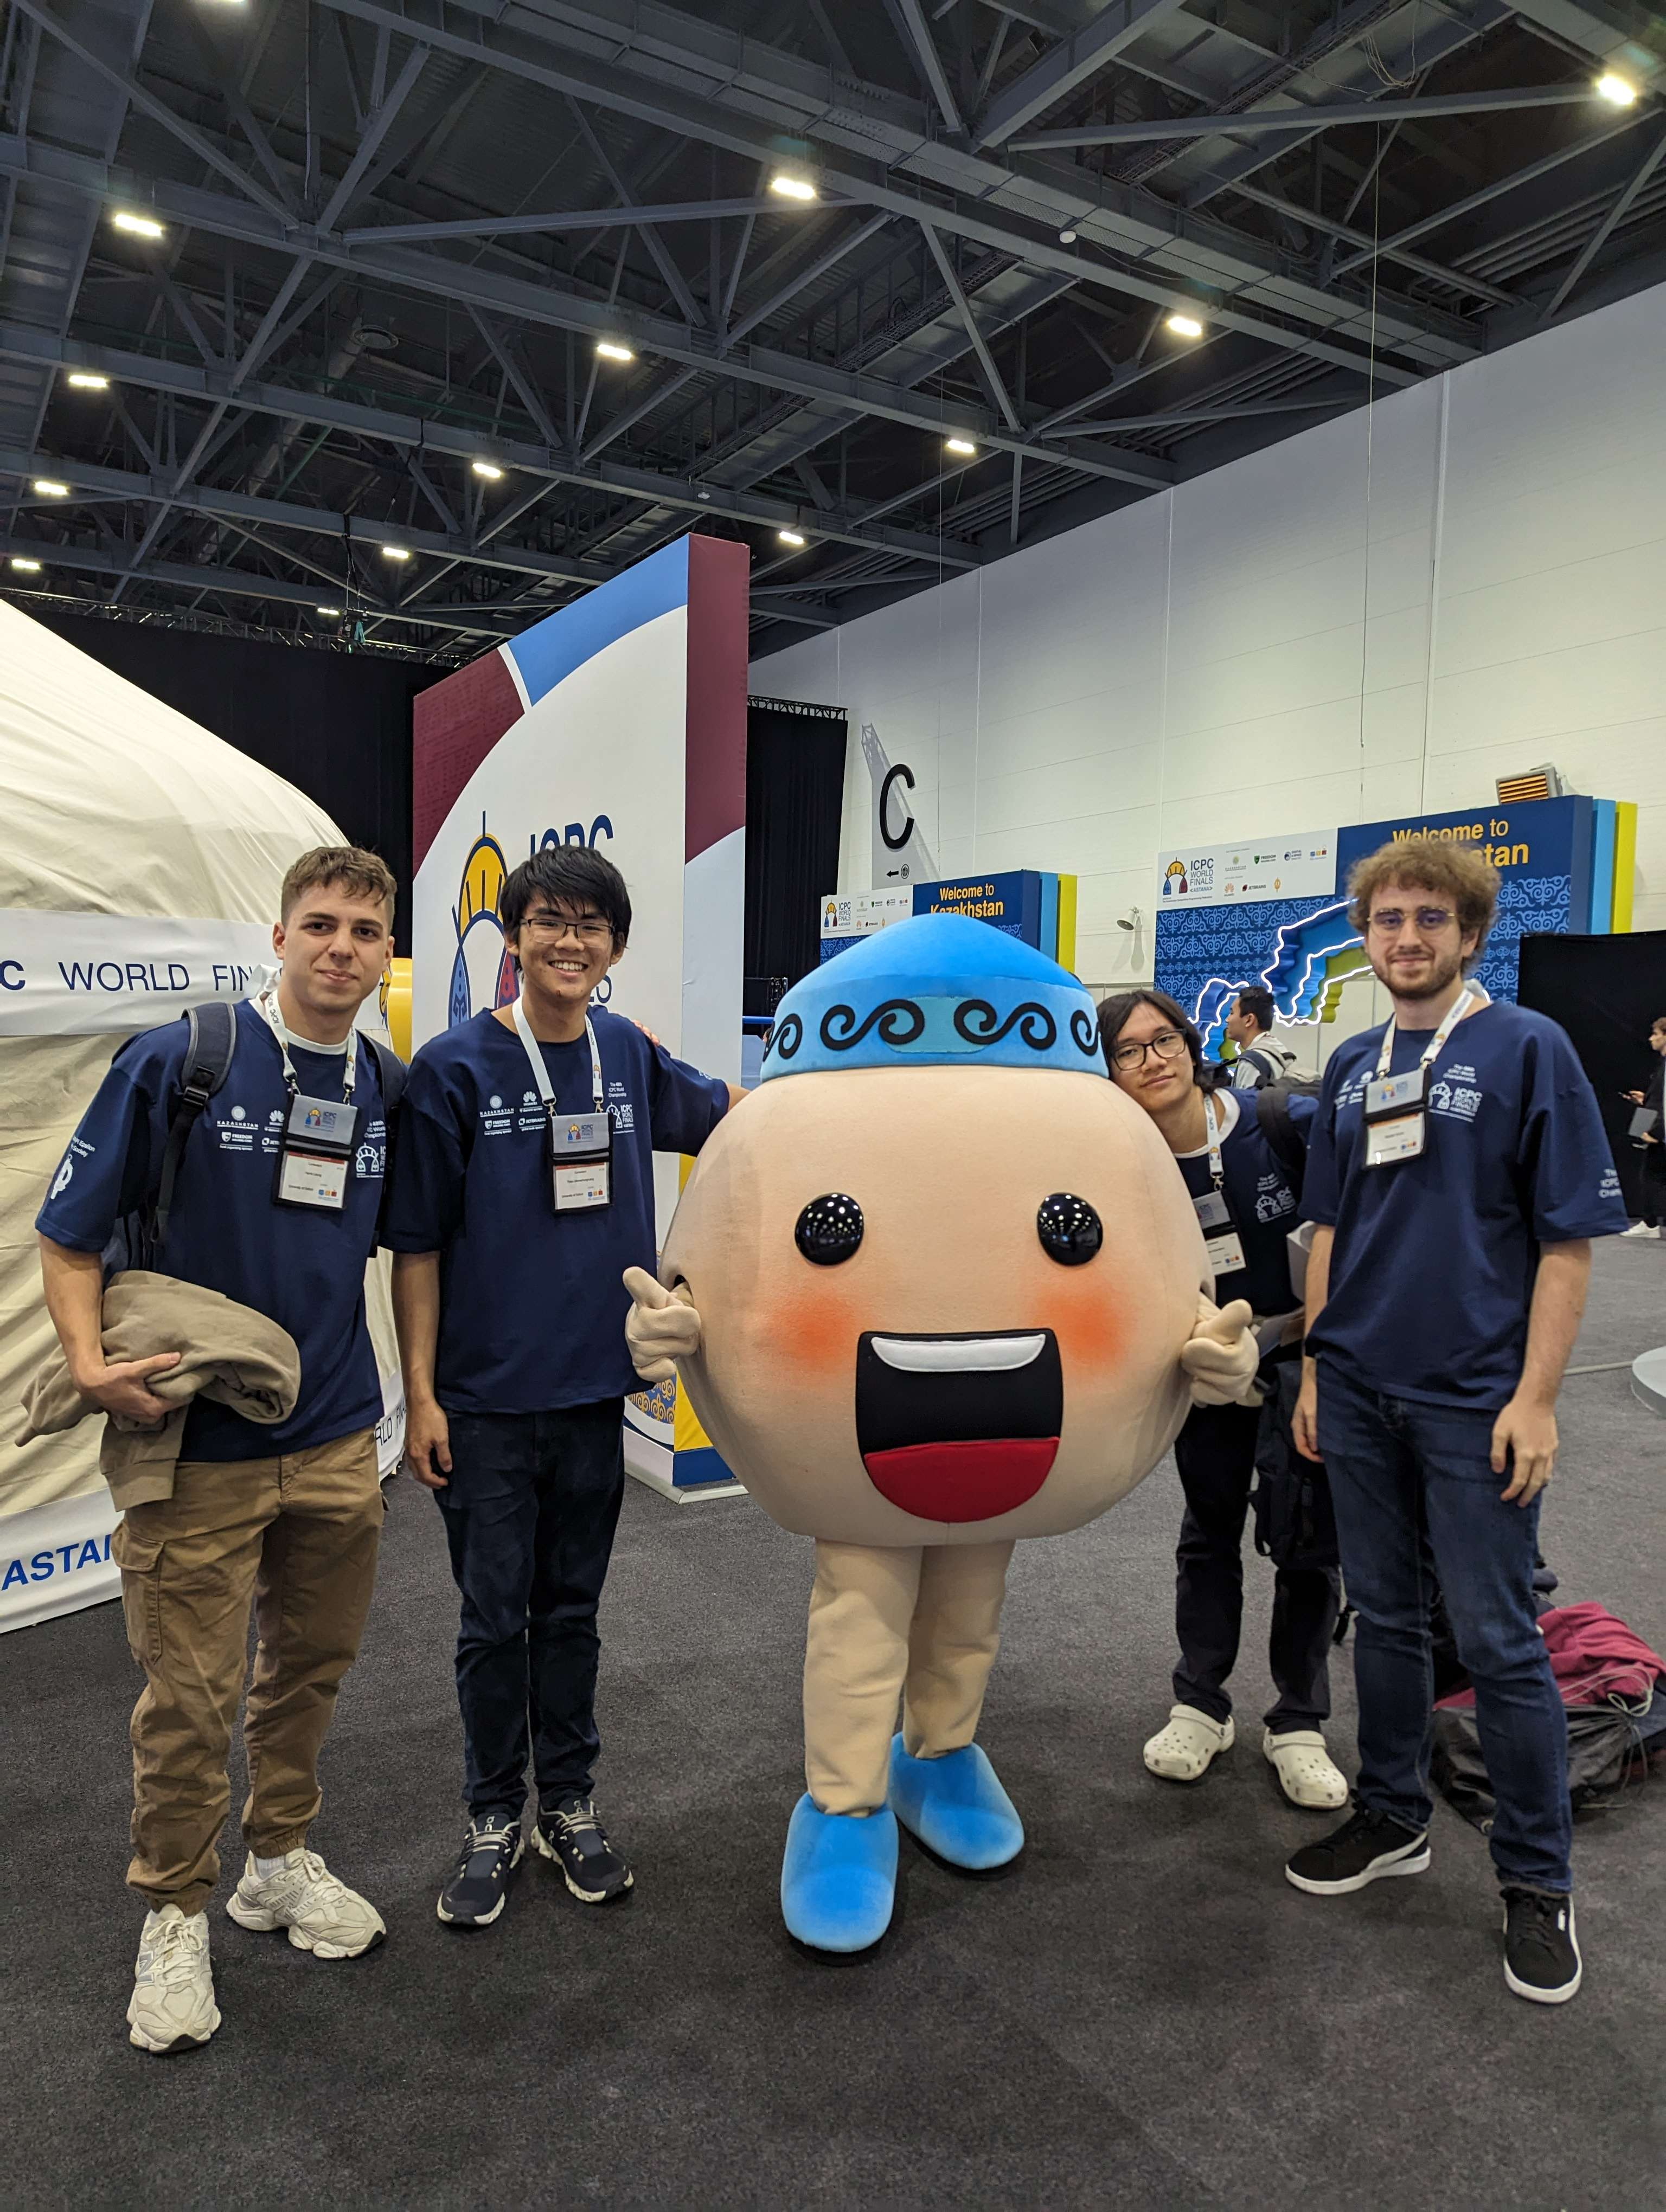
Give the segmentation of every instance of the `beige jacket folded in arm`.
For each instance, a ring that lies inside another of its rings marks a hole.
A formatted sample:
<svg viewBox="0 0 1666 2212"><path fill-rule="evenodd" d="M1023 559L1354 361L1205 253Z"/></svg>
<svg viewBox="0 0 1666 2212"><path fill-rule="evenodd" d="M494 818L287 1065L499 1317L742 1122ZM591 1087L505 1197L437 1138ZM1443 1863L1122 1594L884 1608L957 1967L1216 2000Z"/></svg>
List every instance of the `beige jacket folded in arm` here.
<svg viewBox="0 0 1666 2212"><path fill-rule="evenodd" d="M252 1422L271 1425L289 1418L301 1386L299 1354L292 1337L274 1321L216 1291L160 1273L135 1270L112 1277L101 1300L102 1341L106 1359L114 1364L172 1352L180 1355L177 1367L150 1375L146 1384L154 1395L175 1408L162 1423L146 1427L124 1416L106 1415L100 1467L119 1510L171 1498L188 1405L199 1391ZM102 1409L76 1390L62 1349L55 1347L28 1387L21 1403L26 1422L17 1443L65 1430Z"/></svg>

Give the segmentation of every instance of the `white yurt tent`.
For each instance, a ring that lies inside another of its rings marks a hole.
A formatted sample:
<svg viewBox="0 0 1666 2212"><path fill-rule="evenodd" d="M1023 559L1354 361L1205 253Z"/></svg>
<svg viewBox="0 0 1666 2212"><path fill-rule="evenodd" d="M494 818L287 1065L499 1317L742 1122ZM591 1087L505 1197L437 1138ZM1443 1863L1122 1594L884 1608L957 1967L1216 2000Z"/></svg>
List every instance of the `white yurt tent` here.
<svg viewBox="0 0 1666 2212"><path fill-rule="evenodd" d="M302 850L344 840L331 819L294 787L5 603L0 602L0 1631L25 1626L117 1595L107 1543L116 1515L97 1468L100 1419L17 1449L21 1393L54 1340L41 1297L33 1219L72 1129L123 1038L209 999L246 996L252 972L272 959L271 936L283 874ZM404 1430L385 1280L373 1266L371 1321L391 1412L383 1425L385 1468Z"/></svg>

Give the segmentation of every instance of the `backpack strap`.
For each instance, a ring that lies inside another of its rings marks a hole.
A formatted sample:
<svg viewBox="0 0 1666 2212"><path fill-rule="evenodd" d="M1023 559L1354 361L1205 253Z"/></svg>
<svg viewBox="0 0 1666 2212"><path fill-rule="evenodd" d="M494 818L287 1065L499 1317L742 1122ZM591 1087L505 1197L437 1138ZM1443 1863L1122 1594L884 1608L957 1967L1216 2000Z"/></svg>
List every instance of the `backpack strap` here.
<svg viewBox="0 0 1666 2212"><path fill-rule="evenodd" d="M382 1094L385 1115L390 1124L401 1103L408 1078L407 1066L392 1047L368 1032L360 1032L360 1041L369 1047L374 1058Z"/></svg>
<svg viewBox="0 0 1666 2212"><path fill-rule="evenodd" d="M179 1091L172 1107L150 1231L151 1243L159 1245L166 1239L179 1168L192 1129L213 1095L223 1085L232 1064L236 1042L235 1007L223 1000L213 1000L188 1011L186 1049L180 1073Z"/></svg>

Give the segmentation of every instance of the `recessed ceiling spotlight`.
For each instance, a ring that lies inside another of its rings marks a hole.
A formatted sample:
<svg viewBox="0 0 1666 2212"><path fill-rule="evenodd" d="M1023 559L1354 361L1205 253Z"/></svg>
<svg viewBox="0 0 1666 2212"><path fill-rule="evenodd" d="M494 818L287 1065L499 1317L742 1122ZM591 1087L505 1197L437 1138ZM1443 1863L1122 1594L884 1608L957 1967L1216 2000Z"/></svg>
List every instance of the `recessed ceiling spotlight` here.
<svg viewBox="0 0 1666 2212"><path fill-rule="evenodd" d="M949 453L964 458L971 458L976 456L978 448L974 441L963 434L957 434L948 436L945 441L945 448Z"/></svg>
<svg viewBox="0 0 1666 2212"><path fill-rule="evenodd" d="M1067 228L1061 230L1058 234L1058 240L1061 245L1068 246L1077 242L1079 233L1073 228Z"/></svg>
<svg viewBox="0 0 1666 2212"><path fill-rule="evenodd" d="M1165 326L1172 334L1188 340L1194 340L1201 337L1204 333L1205 325L1198 315L1189 311L1177 309L1165 318Z"/></svg>
<svg viewBox="0 0 1666 2212"><path fill-rule="evenodd" d="M165 234L164 226L153 219L126 210L117 210L111 218L115 228L148 240L161 240Z"/></svg>
<svg viewBox="0 0 1666 2212"><path fill-rule="evenodd" d="M67 382L72 387L83 390L105 390L108 388L109 379L101 374L82 371L75 371L69 374Z"/></svg>
<svg viewBox="0 0 1666 2212"><path fill-rule="evenodd" d="M598 340L594 351L601 358L617 362L627 363L635 360L635 356L633 349L621 343L606 339Z"/></svg>
<svg viewBox="0 0 1666 2212"><path fill-rule="evenodd" d="M9 562L10 569L21 573L38 573L42 566L39 560L22 556L13 556Z"/></svg>
<svg viewBox="0 0 1666 2212"><path fill-rule="evenodd" d="M777 172L769 180L769 191L778 197L802 204L813 203L818 199L818 191L815 184L807 178L786 172Z"/></svg>
<svg viewBox="0 0 1666 2212"><path fill-rule="evenodd" d="M40 478L33 480L32 489L37 495L52 498L64 498L70 496L70 486L66 483L52 479Z"/></svg>
<svg viewBox="0 0 1666 2212"><path fill-rule="evenodd" d="M1598 95L1617 106L1629 106L1634 104L1639 95L1637 87L1626 78L1609 70L1596 80L1595 89Z"/></svg>
<svg viewBox="0 0 1666 2212"><path fill-rule="evenodd" d="M806 541L800 532L783 526L777 532L778 541L784 544L795 549L802 548Z"/></svg>
<svg viewBox="0 0 1666 2212"><path fill-rule="evenodd" d="M393 544L384 544L380 549L383 557L396 562L402 562L410 559L410 554L409 550Z"/></svg>
<svg viewBox="0 0 1666 2212"><path fill-rule="evenodd" d="M488 481L500 481L505 473L502 468L487 460L477 459L471 463L472 472Z"/></svg>

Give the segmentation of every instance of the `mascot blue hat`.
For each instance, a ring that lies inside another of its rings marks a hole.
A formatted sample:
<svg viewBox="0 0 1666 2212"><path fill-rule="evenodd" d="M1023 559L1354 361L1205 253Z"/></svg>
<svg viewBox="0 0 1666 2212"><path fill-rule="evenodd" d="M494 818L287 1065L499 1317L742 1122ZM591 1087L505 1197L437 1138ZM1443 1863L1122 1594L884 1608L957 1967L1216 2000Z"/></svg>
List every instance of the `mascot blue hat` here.
<svg viewBox="0 0 1666 2212"><path fill-rule="evenodd" d="M1106 1075L1093 1005L1083 985L1054 960L987 923L953 914L915 916L886 927L838 955L793 986L780 1002L766 1042L760 1080L805 1073L880 1066L997 1065Z"/></svg>

